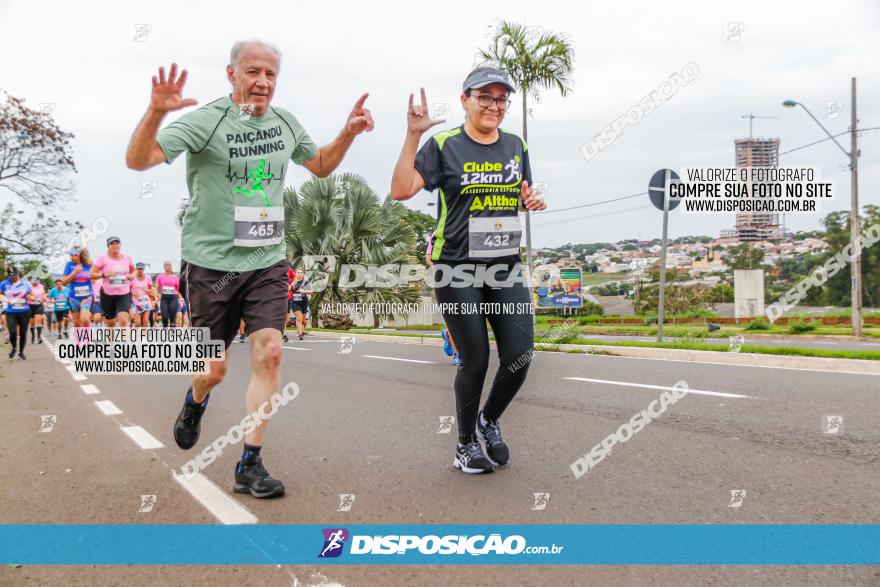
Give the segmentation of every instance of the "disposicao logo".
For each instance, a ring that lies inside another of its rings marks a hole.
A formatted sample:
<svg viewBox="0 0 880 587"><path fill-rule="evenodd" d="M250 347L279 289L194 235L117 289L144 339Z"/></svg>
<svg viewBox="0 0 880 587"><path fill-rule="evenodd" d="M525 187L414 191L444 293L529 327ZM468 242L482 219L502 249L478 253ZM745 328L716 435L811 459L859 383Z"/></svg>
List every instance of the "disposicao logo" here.
<svg viewBox="0 0 880 587"><path fill-rule="evenodd" d="M344 528L326 528L322 530L324 537L323 548L317 557L322 558L333 558L338 557L342 554L344 545L349 536L349 531Z"/></svg>

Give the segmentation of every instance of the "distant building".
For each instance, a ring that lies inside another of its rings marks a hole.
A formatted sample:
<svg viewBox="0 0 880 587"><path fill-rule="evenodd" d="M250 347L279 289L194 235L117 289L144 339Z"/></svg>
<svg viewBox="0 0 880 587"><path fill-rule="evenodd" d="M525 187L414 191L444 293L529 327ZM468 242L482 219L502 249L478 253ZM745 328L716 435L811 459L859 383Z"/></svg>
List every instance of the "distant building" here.
<svg viewBox="0 0 880 587"><path fill-rule="evenodd" d="M738 212L736 215L735 228L721 230L720 238L726 242L748 242L781 240L784 236L778 213L762 212ZM778 167L778 162L780 138L769 139L749 138L735 140L735 163L737 168L750 167Z"/></svg>

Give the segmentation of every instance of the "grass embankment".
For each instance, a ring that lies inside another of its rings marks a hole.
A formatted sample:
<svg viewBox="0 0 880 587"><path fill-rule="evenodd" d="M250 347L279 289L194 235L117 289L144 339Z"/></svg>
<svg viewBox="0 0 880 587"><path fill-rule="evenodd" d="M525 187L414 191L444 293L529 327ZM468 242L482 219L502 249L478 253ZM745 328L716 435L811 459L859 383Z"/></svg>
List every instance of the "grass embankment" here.
<svg viewBox="0 0 880 587"><path fill-rule="evenodd" d="M762 329L748 329L748 323L732 324L722 324L720 330L709 332L706 323L676 323L672 320L665 321L664 334L672 337L725 339L729 336L741 335L746 338L756 335L791 336L807 335L852 336L852 330L850 325L824 325L807 317L800 317L797 322L808 326L800 330L791 324L770 324L764 320ZM571 323L564 329L573 330L582 335L616 335L655 336L657 332L657 324L621 324L592 322L587 324L577 324L577 317L571 317ZM536 318L539 329L550 330L564 326L562 322L551 323L550 320L568 320L563 316L549 316L543 315ZM870 338L880 338L880 325L864 324L862 336Z"/></svg>
<svg viewBox="0 0 880 587"><path fill-rule="evenodd" d="M729 345L710 344L697 341L667 342L663 343L632 341L613 341L563 338L559 341L548 340L538 335L535 340L537 350L571 352L569 353L612 354L601 350L591 349L561 349L558 344L616 347L662 348L684 350L728 352ZM847 350L768 346L745 344L740 349L740 354L760 354L784 356L794 356L867 360L880 360L880 351ZM424 335L403 332L378 332L372 329L360 328L349 330L335 330L318 328L313 331L332 332L344 334L361 334L406 337L437 336L432 334ZM489 338L494 341L494 335Z"/></svg>

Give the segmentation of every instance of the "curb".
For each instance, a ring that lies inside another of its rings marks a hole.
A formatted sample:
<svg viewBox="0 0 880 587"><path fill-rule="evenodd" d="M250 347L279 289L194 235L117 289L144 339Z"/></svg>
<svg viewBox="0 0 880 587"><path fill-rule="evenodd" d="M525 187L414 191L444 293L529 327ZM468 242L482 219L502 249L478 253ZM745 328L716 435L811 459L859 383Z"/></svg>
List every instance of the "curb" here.
<svg viewBox="0 0 880 587"><path fill-rule="evenodd" d="M614 356L651 359L661 359L699 363L712 363L738 366L775 367L870 375L880 375L880 361L773 355L711 351L595 345L547 344L562 351L572 350L599 351ZM348 334L313 331L309 335L324 338L337 338L344 336L379 342L433 346L443 346L438 336L415 335L411 336L397 336L362 334ZM495 342L490 340L490 348L495 348Z"/></svg>

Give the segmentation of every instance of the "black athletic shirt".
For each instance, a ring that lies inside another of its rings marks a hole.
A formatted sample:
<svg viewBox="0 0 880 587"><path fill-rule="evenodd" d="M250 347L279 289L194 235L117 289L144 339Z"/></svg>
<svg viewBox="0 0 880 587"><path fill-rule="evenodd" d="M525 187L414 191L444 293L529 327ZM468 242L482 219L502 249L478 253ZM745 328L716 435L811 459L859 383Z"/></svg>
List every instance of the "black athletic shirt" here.
<svg viewBox="0 0 880 587"><path fill-rule="evenodd" d="M443 262L515 263L520 261L519 248L521 237L518 212L521 184L524 179L533 184L526 143L518 135L499 129L499 138L495 143L484 145L470 138L462 126L433 135L416 154L415 167L424 180L427 192L439 189L439 214L431 260Z"/></svg>

